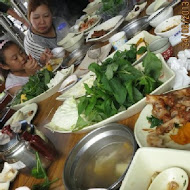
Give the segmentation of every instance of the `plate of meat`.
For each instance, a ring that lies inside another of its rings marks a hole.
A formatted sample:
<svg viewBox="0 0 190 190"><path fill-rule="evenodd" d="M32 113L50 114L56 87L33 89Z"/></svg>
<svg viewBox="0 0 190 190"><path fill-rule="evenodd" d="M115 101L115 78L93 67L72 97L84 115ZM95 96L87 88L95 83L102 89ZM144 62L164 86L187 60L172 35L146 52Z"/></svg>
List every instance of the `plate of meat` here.
<svg viewBox="0 0 190 190"><path fill-rule="evenodd" d="M117 32L118 27L121 25L124 20L123 16L122 15L118 15L118 16L112 18L95 27L91 30L90 31L86 39L86 42L92 42L101 41L105 41L109 39L113 34Z"/></svg>
<svg viewBox="0 0 190 190"><path fill-rule="evenodd" d="M74 33L79 34L83 32L83 33L88 34L89 31L98 24L100 23L101 19L102 18L98 15L88 16L90 15L83 15L80 19L76 21L75 25L73 27L72 26L70 30Z"/></svg>
<svg viewBox="0 0 190 190"><path fill-rule="evenodd" d="M147 95L146 99L147 105L142 111L135 125L134 131L137 142L140 147L159 147L172 148L177 149L190 150L190 132L189 134L190 128L190 87L186 87L188 88L184 88L177 90L171 91L167 93L160 95Z"/></svg>

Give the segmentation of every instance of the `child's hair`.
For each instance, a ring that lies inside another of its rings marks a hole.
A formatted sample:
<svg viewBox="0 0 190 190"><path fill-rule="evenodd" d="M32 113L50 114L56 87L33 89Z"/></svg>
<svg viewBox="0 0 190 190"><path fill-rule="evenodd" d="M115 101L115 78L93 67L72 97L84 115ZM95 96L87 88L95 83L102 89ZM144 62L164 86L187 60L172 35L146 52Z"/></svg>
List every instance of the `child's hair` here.
<svg viewBox="0 0 190 190"><path fill-rule="evenodd" d="M0 63L2 64L6 64L4 55L4 51L10 47L11 46L15 44L18 45L13 41L8 41L2 40L4 41L0 41Z"/></svg>
<svg viewBox="0 0 190 190"><path fill-rule="evenodd" d="M2 40L0 42L0 64L5 65L6 64L5 60L4 51L9 48L9 47L13 45L17 45L14 41ZM2 73L5 78L6 78L6 77L8 73L8 71L7 70L3 70L1 67L0 70L1 70L0 73Z"/></svg>

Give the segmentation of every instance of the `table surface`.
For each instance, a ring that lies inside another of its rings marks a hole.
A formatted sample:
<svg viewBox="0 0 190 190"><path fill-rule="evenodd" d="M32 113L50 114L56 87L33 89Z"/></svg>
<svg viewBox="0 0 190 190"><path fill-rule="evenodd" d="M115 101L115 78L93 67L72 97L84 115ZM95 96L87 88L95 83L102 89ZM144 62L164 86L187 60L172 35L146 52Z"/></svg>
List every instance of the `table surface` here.
<svg viewBox="0 0 190 190"><path fill-rule="evenodd" d="M78 134L66 134L54 133L43 127L49 122L50 122L54 114L57 109L63 102L55 100L55 98L60 94L58 93L54 94L54 95L38 104L38 111L33 121L33 124L37 126L52 142L55 146L59 154L58 158L52 163L48 170L48 175L51 181L51 179L59 178L61 180L59 180L51 186L51 190L65 190L65 188L63 182L63 170L65 162L65 161L71 150L80 139L85 136L86 133ZM12 184L10 189L14 190L16 188L22 186L27 186L31 188L33 184L39 183L40 181L30 176L22 175L24 174L19 174L16 179ZM133 129L136 121L138 119L139 113L135 115L120 122L121 123ZM182 3L181 3L174 7L174 15L180 14L181 16L183 8L183 7ZM184 49L183 43L181 43L174 47L174 56L176 56L179 51ZM145 10L138 16L140 17L145 15ZM153 1L151 0L146 1L148 2L146 8ZM153 34L153 27L149 32Z"/></svg>

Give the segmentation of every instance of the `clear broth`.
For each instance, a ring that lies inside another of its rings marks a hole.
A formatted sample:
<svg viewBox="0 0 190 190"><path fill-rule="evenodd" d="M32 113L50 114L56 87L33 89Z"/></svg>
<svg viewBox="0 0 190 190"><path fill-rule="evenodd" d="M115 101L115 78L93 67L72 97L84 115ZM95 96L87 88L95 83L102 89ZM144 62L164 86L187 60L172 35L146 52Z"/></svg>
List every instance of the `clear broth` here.
<svg viewBox="0 0 190 190"><path fill-rule="evenodd" d="M127 142L123 143L123 142L119 143L115 143L103 148L103 149L99 151L96 155L92 157L86 165L84 169L84 173L81 178L82 178L82 189L94 188L101 187L107 188L116 182L123 174L126 170L131 160L133 152L133 148L131 144Z"/></svg>

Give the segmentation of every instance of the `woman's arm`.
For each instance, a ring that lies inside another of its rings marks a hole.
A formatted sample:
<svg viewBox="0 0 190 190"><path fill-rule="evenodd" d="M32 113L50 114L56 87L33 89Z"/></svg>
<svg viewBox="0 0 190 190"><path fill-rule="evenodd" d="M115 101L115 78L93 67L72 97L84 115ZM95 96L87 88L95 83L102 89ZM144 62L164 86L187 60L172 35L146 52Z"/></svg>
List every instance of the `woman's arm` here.
<svg viewBox="0 0 190 190"><path fill-rule="evenodd" d="M23 23L28 29L30 25L29 24L26 20L18 15L14 10L15 9L9 8L7 12L7 14L11 15L13 17L17 20L18 20L22 23Z"/></svg>
<svg viewBox="0 0 190 190"><path fill-rule="evenodd" d="M21 86L16 86L14 87L13 87L6 91L8 91L8 93L9 93L13 96L23 87Z"/></svg>

